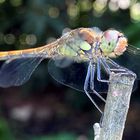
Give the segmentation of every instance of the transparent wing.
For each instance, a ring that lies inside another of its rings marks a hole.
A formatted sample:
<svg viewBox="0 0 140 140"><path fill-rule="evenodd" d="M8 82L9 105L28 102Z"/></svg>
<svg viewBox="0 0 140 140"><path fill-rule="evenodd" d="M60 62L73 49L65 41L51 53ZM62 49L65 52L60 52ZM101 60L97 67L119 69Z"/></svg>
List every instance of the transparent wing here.
<svg viewBox="0 0 140 140"><path fill-rule="evenodd" d="M116 59L113 60L115 61L120 65L127 68L127 69L131 70L136 74L138 79L140 79L140 48L137 48L132 46L128 46L127 51L121 56L120 56Z"/></svg>
<svg viewBox="0 0 140 140"><path fill-rule="evenodd" d="M24 84L27 80L28 81L31 75L35 69L40 63L43 59L44 58L40 58L36 57L37 58L24 58L11 60L7 60L2 66L0 70L0 87L4 87L17 86Z"/></svg>
<svg viewBox="0 0 140 140"><path fill-rule="evenodd" d="M103 32L97 27L92 27L90 28L96 32L96 33L101 34Z"/></svg>
<svg viewBox="0 0 140 140"><path fill-rule="evenodd" d="M128 53L131 54L135 55L140 56L140 48L138 48L132 45L128 45L127 50Z"/></svg>
<svg viewBox="0 0 140 140"><path fill-rule="evenodd" d="M56 67L63 68L69 67L73 62L73 60L72 59L59 57L58 59L58 56L56 60L56 58L54 58L54 62L56 66Z"/></svg>
<svg viewBox="0 0 140 140"><path fill-rule="evenodd" d="M48 64L48 71L49 73L54 79L62 84L72 88L80 91L84 91L84 84L87 72L88 64L87 62L83 63L77 63L73 61L73 63L71 63L65 67L58 67L60 66L55 64L60 63L60 60L50 60ZM107 91L108 87L107 83L104 83L98 82L96 78L97 77L95 74L95 83L94 81L95 86L94 86L96 91L102 93L100 92L105 92ZM64 63L65 59L65 58L63 58L62 60ZM93 92L91 91L90 91L88 92Z"/></svg>

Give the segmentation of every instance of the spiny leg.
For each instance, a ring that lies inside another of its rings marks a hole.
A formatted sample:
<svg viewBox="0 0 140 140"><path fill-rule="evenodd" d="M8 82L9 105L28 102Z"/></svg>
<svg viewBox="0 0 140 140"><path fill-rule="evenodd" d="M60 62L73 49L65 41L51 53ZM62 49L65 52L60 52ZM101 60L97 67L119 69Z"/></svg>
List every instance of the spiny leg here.
<svg viewBox="0 0 140 140"><path fill-rule="evenodd" d="M97 80L101 82L107 82L108 84L109 80L102 79L101 76L101 59L99 57L97 60ZM109 69L108 65L102 63L102 65L103 65L105 69L108 74L110 73L110 69Z"/></svg>
<svg viewBox="0 0 140 140"><path fill-rule="evenodd" d="M110 61L109 62L113 65L118 68L120 68L120 65L119 65L112 60L113 59L108 58L106 59Z"/></svg>
<svg viewBox="0 0 140 140"><path fill-rule="evenodd" d="M126 72L127 70L127 69L122 67L113 61L112 59L108 58L109 59L104 60L106 59L102 60L104 61L104 63L108 63L105 61L109 61L107 62L109 63L116 68L110 68L110 71L119 72ZM108 65L109 64L107 64L107 65Z"/></svg>
<svg viewBox="0 0 140 140"><path fill-rule="evenodd" d="M112 72L126 72L126 69L120 66L112 60L110 59L101 58L101 62L104 67L104 68L108 69L109 73L107 74L110 74ZM109 66L109 62L112 66L116 67L114 68L112 68ZM110 60L111 60L111 61L110 62Z"/></svg>
<svg viewBox="0 0 140 140"><path fill-rule="evenodd" d="M102 111L101 110L95 102L90 95L87 90L88 90L88 86L91 74L91 63L89 63L89 64L86 77L85 80L84 86L84 90L86 94L91 101L99 111L102 115Z"/></svg>
<svg viewBox="0 0 140 140"><path fill-rule="evenodd" d="M101 57L97 58L97 80L101 82L105 82L109 83L109 80L103 79L101 77L101 65L102 65L107 73L108 74L110 75L111 72L121 72L126 73L126 69L124 69L114 62L113 61L109 62L109 59L107 64L106 60L107 62L107 59L103 58L99 58ZM115 69L111 69L109 65L108 63L111 63L114 67L117 67Z"/></svg>
<svg viewBox="0 0 140 140"><path fill-rule="evenodd" d="M120 72L125 75L132 75L136 77L136 74L131 71L128 69L119 65L111 59L107 59L109 63L110 63L118 68L119 69L111 69L111 71L118 72ZM129 84L126 83L122 83L127 85Z"/></svg>
<svg viewBox="0 0 140 140"><path fill-rule="evenodd" d="M100 98L100 99L106 103L106 101L99 93L94 90L94 80L95 70L96 68L94 63L92 64L91 65L91 74L90 83L90 87L94 94ZM100 124L101 128L102 126L102 122L104 114L103 111L102 113L99 124Z"/></svg>
<svg viewBox="0 0 140 140"><path fill-rule="evenodd" d="M110 68L106 62L106 61L105 61L106 59L105 58L100 58L100 66L102 64L103 67L103 66L107 74L110 74L111 73ZM98 60L98 59L97 59ZM98 62L98 61L97 62Z"/></svg>
<svg viewBox="0 0 140 140"><path fill-rule="evenodd" d="M91 65L91 71L90 84L90 88L96 96L98 96L102 101L106 102L104 98L94 89L94 82L95 68L96 68L94 63L92 64Z"/></svg>
<svg viewBox="0 0 140 140"><path fill-rule="evenodd" d="M111 73L112 72L116 72L120 73L124 75L131 75L129 74L134 75L135 75L133 72L127 69L120 66L112 60L110 59L108 59L108 64L106 61L107 61L104 57L104 59L101 59L101 62L109 67ZM109 61L115 68L115 66L118 68L114 69L111 69L109 65L108 66ZM123 84L128 85L127 83L124 83L120 82ZM118 82L120 81L115 81Z"/></svg>

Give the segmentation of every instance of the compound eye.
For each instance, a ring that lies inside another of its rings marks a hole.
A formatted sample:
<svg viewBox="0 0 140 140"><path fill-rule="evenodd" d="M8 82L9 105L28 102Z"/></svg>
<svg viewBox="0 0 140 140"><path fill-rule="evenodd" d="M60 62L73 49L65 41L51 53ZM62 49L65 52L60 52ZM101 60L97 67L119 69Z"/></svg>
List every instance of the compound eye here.
<svg viewBox="0 0 140 140"><path fill-rule="evenodd" d="M115 41L119 40L118 39L119 32L115 30L108 30L104 32L104 36L108 42Z"/></svg>

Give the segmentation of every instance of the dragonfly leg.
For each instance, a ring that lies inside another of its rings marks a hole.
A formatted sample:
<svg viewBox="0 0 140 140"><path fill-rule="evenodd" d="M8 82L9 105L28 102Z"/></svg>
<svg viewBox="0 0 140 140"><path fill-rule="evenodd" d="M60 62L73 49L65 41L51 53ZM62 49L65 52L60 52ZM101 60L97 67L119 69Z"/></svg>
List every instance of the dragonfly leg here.
<svg viewBox="0 0 140 140"><path fill-rule="evenodd" d="M102 114L102 111L101 110L96 103L92 98L89 93L88 91L88 87L91 74L91 63L89 63L89 64L86 77L84 85L84 90L86 94L91 101L101 114Z"/></svg>
<svg viewBox="0 0 140 140"><path fill-rule="evenodd" d="M105 60L107 59L103 58L101 60L102 65L109 70L109 74L112 72L126 72L127 69L122 67L116 63L112 60L111 59ZM112 68L109 66L109 62L110 64L115 68ZM108 64L107 62L108 60Z"/></svg>
<svg viewBox="0 0 140 140"><path fill-rule="evenodd" d="M107 60L104 58L98 58L97 61L97 80L101 82L105 82L109 83L109 80L103 79L101 77L101 63L108 75L109 74L112 72L120 72L124 74L128 73L127 72L127 69L124 68L118 65L117 63L113 62L114 61L110 59L110 61L109 59L107 64ZM111 68L108 63L109 63L115 67L116 68Z"/></svg>
<svg viewBox="0 0 140 140"><path fill-rule="evenodd" d="M110 63L116 67L116 68L120 68L121 66L114 62L112 59L109 58L107 59L109 62Z"/></svg>
<svg viewBox="0 0 140 140"><path fill-rule="evenodd" d="M91 73L90 80L90 88L96 96L97 96L104 102L106 102L104 98L94 89L94 82L95 68L95 64L93 64L95 63L91 64L91 71L90 75Z"/></svg>
<svg viewBox="0 0 140 140"><path fill-rule="evenodd" d="M108 57L108 62L114 66L115 68L114 69L110 69L111 71L118 72L122 72L123 74L127 74L136 75L134 73L126 68L123 67L119 65L115 62L109 58Z"/></svg>
<svg viewBox="0 0 140 140"><path fill-rule="evenodd" d="M101 62L103 66L107 73L110 74L110 70L109 66L105 63L102 62L100 58L98 58L97 61L97 80L101 82L107 82L108 84L109 80L102 79L101 76Z"/></svg>
<svg viewBox="0 0 140 140"><path fill-rule="evenodd" d="M126 72L127 70L127 69L122 67L113 61L112 59L108 58L107 60L111 65L115 67L116 68L110 68L111 71L122 72Z"/></svg>
<svg viewBox="0 0 140 140"><path fill-rule="evenodd" d="M135 77L135 74L131 71L126 68L123 67L114 62L113 60L109 59L107 60L108 62L107 64L106 60L104 57L103 59L101 59L102 62L109 67L111 73L112 72L117 72L122 74L123 75L134 75ZM111 65L115 67L116 68L110 68L110 67L108 63L112 64ZM122 83L127 85L129 84L126 83ZM116 82L118 82L117 80Z"/></svg>

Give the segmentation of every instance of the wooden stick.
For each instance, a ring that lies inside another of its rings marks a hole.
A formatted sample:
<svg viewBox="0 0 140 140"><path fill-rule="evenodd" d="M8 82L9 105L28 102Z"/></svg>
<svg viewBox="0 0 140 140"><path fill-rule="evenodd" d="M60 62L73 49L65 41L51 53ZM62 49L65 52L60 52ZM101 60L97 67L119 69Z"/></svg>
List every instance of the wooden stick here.
<svg viewBox="0 0 140 140"><path fill-rule="evenodd" d="M110 77L110 81L108 93L106 103L103 117L101 127L100 125L100 130L99 127L95 127L95 124L94 126L94 130L96 134L98 131L98 136L96 135L94 139L95 140L122 140L123 133L125 125L125 123L129 107L130 99L133 86L136 76L134 73L123 74L121 73L111 73ZM97 126L97 122L96 125ZM117 82L118 81L120 82Z"/></svg>

